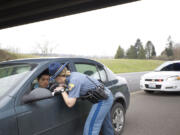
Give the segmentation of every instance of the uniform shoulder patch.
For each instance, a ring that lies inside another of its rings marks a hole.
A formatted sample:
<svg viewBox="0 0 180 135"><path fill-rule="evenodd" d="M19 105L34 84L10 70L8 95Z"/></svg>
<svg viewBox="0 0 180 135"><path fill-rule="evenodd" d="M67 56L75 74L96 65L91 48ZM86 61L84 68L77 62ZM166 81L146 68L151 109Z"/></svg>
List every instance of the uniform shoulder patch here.
<svg viewBox="0 0 180 135"><path fill-rule="evenodd" d="M68 86L69 90L71 90L76 86L74 84L70 83Z"/></svg>

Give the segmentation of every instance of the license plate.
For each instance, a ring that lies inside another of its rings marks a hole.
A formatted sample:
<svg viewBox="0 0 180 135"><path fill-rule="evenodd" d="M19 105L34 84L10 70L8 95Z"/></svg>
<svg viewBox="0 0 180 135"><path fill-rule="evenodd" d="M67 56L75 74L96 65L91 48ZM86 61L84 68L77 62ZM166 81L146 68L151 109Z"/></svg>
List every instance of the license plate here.
<svg viewBox="0 0 180 135"><path fill-rule="evenodd" d="M150 83L149 86L149 88L156 88L156 84L154 83Z"/></svg>

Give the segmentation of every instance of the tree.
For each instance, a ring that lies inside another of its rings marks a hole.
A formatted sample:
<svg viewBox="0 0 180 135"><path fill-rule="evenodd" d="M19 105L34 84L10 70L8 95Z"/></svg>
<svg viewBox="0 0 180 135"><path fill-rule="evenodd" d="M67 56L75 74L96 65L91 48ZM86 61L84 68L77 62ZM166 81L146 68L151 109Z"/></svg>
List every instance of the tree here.
<svg viewBox="0 0 180 135"><path fill-rule="evenodd" d="M174 46L173 50L174 58L178 60L179 58L180 60L180 43L176 43Z"/></svg>
<svg viewBox="0 0 180 135"><path fill-rule="evenodd" d="M136 49L132 44L129 49L128 49L126 54L127 56L127 58L132 59L136 59L137 57Z"/></svg>
<svg viewBox="0 0 180 135"><path fill-rule="evenodd" d="M140 59L145 59L146 58L145 55L145 51L143 47L144 46L142 46L139 51L139 53L137 58Z"/></svg>
<svg viewBox="0 0 180 135"><path fill-rule="evenodd" d="M149 40L146 44L145 49L145 54L147 59L150 59L154 56L156 56L156 53L155 48L152 42L150 41Z"/></svg>
<svg viewBox="0 0 180 135"><path fill-rule="evenodd" d="M140 59L144 59L145 57L145 51L142 44L141 40L139 38L136 40L135 47L134 45L136 52L137 58Z"/></svg>
<svg viewBox="0 0 180 135"><path fill-rule="evenodd" d="M166 56L171 57L173 57L174 53L173 55L173 47L174 41L173 43L172 39L170 35L168 38L167 46L166 44L167 48L166 46L165 51Z"/></svg>
<svg viewBox="0 0 180 135"><path fill-rule="evenodd" d="M37 48L39 53L46 56L46 55L51 54L52 54L55 49L56 49L57 45L55 46L54 47L51 43L51 47L49 41L44 41L46 42L38 43L37 44Z"/></svg>
<svg viewBox="0 0 180 135"><path fill-rule="evenodd" d="M136 40L136 42L134 46L136 50L137 55L137 57L142 47L142 44L139 38Z"/></svg>
<svg viewBox="0 0 180 135"><path fill-rule="evenodd" d="M153 46L152 57L156 57L156 52L154 44Z"/></svg>
<svg viewBox="0 0 180 135"><path fill-rule="evenodd" d="M121 48L121 46L119 46L115 55L115 59L124 58L124 50L125 49Z"/></svg>

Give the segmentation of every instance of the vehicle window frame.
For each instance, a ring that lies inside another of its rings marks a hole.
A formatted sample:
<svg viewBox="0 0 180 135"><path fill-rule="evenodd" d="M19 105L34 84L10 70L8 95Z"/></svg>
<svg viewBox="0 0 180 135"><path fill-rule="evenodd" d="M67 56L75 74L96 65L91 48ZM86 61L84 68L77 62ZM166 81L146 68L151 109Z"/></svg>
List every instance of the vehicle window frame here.
<svg viewBox="0 0 180 135"><path fill-rule="evenodd" d="M54 61L50 63L48 63L38 68L41 68L38 70L37 68L35 72L31 77L26 84L25 83L22 89L27 89L25 90L20 90L20 92L18 96L16 97L18 97L16 103L16 105L23 105L28 103L24 103L23 100L23 96L29 93L33 90L31 86L32 86L32 82L36 79L37 79L38 76L43 72L48 69L49 64L53 63L54 62L64 63L68 61L69 61L69 70L70 70L74 71L73 70L72 62L68 60L63 61L65 60L61 61ZM46 100L45 98L44 100Z"/></svg>
<svg viewBox="0 0 180 135"><path fill-rule="evenodd" d="M2 67L6 67L6 65L13 66L13 65L31 65L31 69L30 69L30 72L33 72L33 71L39 65L35 63L3 63L3 64L0 64ZM7 96L9 92L9 91L5 92L4 96L0 97L0 100L5 96ZM17 83L20 83L21 82L20 80ZM15 86L16 84L13 85L12 87ZM14 70L14 69L13 69ZM14 71L13 71L14 72Z"/></svg>
<svg viewBox="0 0 180 135"><path fill-rule="evenodd" d="M101 81L105 83L109 81L108 75L104 67L105 66L99 65L97 65L98 70L101 80ZM106 78L106 81L102 81L102 80L99 68L102 68L104 70Z"/></svg>

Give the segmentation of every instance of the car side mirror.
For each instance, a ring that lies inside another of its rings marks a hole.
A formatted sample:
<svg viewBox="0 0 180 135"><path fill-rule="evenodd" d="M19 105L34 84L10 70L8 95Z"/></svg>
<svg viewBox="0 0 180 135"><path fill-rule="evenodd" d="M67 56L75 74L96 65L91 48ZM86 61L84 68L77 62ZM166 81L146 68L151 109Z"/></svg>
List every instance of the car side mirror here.
<svg viewBox="0 0 180 135"><path fill-rule="evenodd" d="M53 97L51 91L45 88L37 88L33 90L28 94L23 96L23 102L26 103L30 103L36 101L45 99Z"/></svg>

